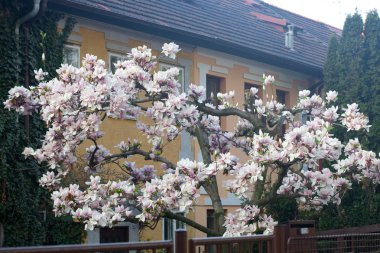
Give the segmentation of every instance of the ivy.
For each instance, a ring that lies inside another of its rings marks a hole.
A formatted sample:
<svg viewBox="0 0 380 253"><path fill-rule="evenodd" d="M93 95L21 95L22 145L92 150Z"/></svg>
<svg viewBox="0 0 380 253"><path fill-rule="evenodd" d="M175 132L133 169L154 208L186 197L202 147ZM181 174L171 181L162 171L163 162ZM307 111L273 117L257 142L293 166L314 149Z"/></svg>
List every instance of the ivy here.
<svg viewBox="0 0 380 253"><path fill-rule="evenodd" d="M64 28L60 33L57 29L57 23L64 15L54 12L48 11L38 18L27 24L23 24L20 28L19 47L17 47L17 39L15 33L16 20L32 9L31 1L0 0L0 7L0 222L3 226L4 232L3 246L10 246L75 243L81 243L82 226L71 221L63 222L62 218L55 218L51 211L51 201L48 193L38 186L38 180L47 168L30 159L24 159L22 152L25 146L38 147L45 131L43 124L37 117L30 116L29 139L26 133L25 123L26 118L4 109L3 105L9 90L16 85L22 85L25 80L25 66L29 67L29 79L31 84L35 84L33 69L42 68L50 73L50 79L55 74L63 59L63 46L73 27L74 23L73 19L68 19ZM25 50L25 28L28 28L28 54ZM47 61L43 62L41 56L45 51Z"/></svg>

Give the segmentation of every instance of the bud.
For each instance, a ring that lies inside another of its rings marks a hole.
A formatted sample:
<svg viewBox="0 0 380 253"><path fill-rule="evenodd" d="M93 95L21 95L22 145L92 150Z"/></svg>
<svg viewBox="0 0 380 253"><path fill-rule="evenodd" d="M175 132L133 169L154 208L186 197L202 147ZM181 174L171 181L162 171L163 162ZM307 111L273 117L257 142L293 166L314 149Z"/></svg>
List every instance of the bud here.
<svg viewBox="0 0 380 253"><path fill-rule="evenodd" d="M45 53L42 53L42 61L45 62Z"/></svg>

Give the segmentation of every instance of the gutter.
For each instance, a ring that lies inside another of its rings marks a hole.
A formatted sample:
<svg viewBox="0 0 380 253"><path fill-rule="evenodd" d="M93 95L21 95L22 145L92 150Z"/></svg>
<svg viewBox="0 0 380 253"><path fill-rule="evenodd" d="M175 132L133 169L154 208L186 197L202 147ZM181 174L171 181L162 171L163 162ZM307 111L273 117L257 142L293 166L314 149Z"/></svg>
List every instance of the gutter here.
<svg viewBox="0 0 380 253"><path fill-rule="evenodd" d="M40 4L41 0L34 0L34 5L32 11L28 13L22 17L17 20L16 23L15 32L16 36L19 36L19 31L20 25L35 17L38 13L40 9Z"/></svg>

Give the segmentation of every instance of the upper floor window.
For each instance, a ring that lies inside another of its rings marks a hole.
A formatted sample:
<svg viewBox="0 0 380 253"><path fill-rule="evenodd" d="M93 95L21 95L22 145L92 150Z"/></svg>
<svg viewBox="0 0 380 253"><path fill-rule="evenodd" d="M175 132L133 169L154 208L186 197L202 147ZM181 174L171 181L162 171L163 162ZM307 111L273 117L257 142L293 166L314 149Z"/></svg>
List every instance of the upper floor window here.
<svg viewBox="0 0 380 253"><path fill-rule="evenodd" d="M177 77L177 81L181 84L181 88L180 92L185 92L184 75L184 68L180 66L173 65L164 63L160 63L160 70L163 71L167 70L173 67L174 67L178 68L179 72L179 75Z"/></svg>
<svg viewBox="0 0 380 253"><path fill-rule="evenodd" d="M276 92L276 98L277 102L278 102L285 105L287 107L289 107L289 92L277 89Z"/></svg>
<svg viewBox="0 0 380 253"><path fill-rule="evenodd" d="M244 97L245 103L251 96L251 88L256 88L258 89L258 93L257 94L258 98L262 99L263 96L262 91L262 87L258 85L249 83L244 83ZM256 99L255 97L254 99Z"/></svg>
<svg viewBox="0 0 380 253"><path fill-rule="evenodd" d="M215 106L219 105L218 104L217 94L221 92L221 88L222 78L214 76L208 75L206 77L206 98Z"/></svg>
<svg viewBox="0 0 380 253"><path fill-rule="evenodd" d="M79 46L71 45L64 45L63 52L63 63L66 64L71 65L78 68L80 67L80 48Z"/></svg>
<svg viewBox="0 0 380 253"><path fill-rule="evenodd" d="M116 69L115 65L118 61L122 61L126 60L126 55L119 54L113 53L109 53L109 71L113 73L115 73Z"/></svg>

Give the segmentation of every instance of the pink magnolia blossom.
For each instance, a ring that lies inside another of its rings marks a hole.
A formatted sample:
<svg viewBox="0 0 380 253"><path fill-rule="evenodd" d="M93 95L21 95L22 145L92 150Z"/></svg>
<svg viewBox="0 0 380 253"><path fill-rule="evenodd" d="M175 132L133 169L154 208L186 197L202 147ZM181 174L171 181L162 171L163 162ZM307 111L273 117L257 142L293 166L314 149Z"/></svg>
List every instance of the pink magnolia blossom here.
<svg viewBox="0 0 380 253"><path fill-rule="evenodd" d="M168 43L165 43L162 48L162 53L170 58L174 59L176 58L176 54L180 51L179 46L172 42Z"/></svg>
<svg viewBox="0 0 380 253"><path fill-rule="evenodd" d="M242 201L243 207L225 217L226 236L234 236L259 232L272 233L276 223L266 211L265 205L254 205L253 193L255 186L263 184L265 197L285 195L296 199L301 207L319 210L329 203L339 204L343 193L351 187L352 181L369 181L380 184L380 160L374 152L363 150L357 138L342 144L331 132L332 127L344 127L348 131L369 130L368 118L360 112L357 104L352 104L343 109L330 104L337 99L337 92L327 92L326 99L307 90L300 91L298 103L291 109L268 96L265 100L257 98L257 88L250 89L251 97L241 106L235 102L235 91L214 94L219 101L219 105L207 103L204 86L190 84L186 93L182 93L177 78L180 71L176 68L154 72L154 66L158 63L150 48L144 46L135 48L126 56L126 60L117 62L114 75L105 69L105 62L92 55L86 54L80 68L63 64L57 71L57 78L41 82L32 88L16 87L10 90L4 106L26 116L36 111L46 124L47 130L39 148L25 148L23 155L47 164L49 170L39 179L40 185L52 191L53 208L56 215L69 215L84 223L89 230L99 227L111 227L121 221L138 222L142 225L154 226L161 217L171 211L189 212L193 209L202 187L211 196L216 187L223 185L216 182L218 174L228 175L223 187ZM100 145L106 136L101 130L102 121L107 117L135 120L137 129L144 135L145 141L137 139L132 140L125 136L115 143L116 153L111 154L107 147ZM170 143L185 135L190 135L197 139L202 153L202 159L197 155L173 162L163 156L167 151ZM63 187L61 183L74 166L89 172L89 179L85 187L74 184ZM106 170L113 166L126 173L121 180L109 180L93 174ZM237 118L235 129L227 131L221 127L221 119L231 115ZM173 59L180 49L173 43L163 45L163 53ZM263 91L274 82L274 77L263 75ZM88 143L84 158L78 157L79 146L84 142ZM140 167L136 166L136 157L144 158L148 162ZM320 169L320 160L328 160L332 167ZM46 73L38 69L36 79L40 80ZM247 155L245 159L237 159L237 150ZM311 116L306 122L301 120L303 114ZM270 192L275 182L279 187ZM281 131L286 123L286 131Z"/></svg>

